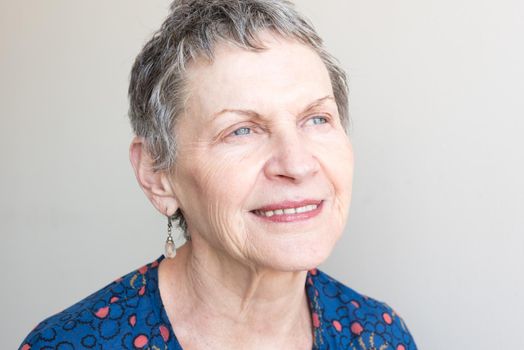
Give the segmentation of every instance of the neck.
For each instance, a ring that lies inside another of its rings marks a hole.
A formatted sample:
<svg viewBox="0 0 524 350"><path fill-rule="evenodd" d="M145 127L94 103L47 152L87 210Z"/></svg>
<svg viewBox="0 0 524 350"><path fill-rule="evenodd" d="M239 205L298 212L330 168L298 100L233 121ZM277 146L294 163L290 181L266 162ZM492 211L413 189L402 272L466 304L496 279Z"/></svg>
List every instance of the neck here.
<svg viewBox="0 0 524 350"><path fill-rule="evenodd" d="M307 344L311 343L312 327L305 287L306 271L290 272L245 265L223 254L218 253L207 245L188 242L178 251L175 259L162 261L160 279L160 289L166 309L178 338L180 331L203 331L209 333L210 338L218 341L238 344L244 338L252 344L258 337L267 341L272 337L272 344L288 342L300 335L302 345L307 337ZM248 348L248 344L243 344L243 348ZM219 339L226 337L234 339Z"/></svg>

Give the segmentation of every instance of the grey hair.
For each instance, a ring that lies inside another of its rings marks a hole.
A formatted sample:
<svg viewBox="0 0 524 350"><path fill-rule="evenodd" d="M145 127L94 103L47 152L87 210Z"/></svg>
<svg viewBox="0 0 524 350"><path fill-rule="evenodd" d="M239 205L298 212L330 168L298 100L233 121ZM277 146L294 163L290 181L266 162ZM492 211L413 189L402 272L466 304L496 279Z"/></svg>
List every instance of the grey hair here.
<svg viewBox="0 0 524 350"><path fill-rule="evenodd" d="M308 20L298 13L291 2L284 0L175 0L171 5L169 15L160 28L146 44L137 57L132 68L129 89L130 108L129 115L133 129L136 135L144 138L146 149L153 159L153 167L155 171L173 169L175 162L177 149L176 144L175 126L177 119L185 111L186 91L185 71L188 64L201 57L213 60L214 47L218 43L227 42L248 50L260 51L265 49L256 35L264 30L269 30L282 37L296 40L312 48L320 57L328 70L341 122L346 131L349 132L348 91L346 74L333 56L326 51L322 40ZM181 211L177 210L174 217L188 238L187 224Z"/></svg>

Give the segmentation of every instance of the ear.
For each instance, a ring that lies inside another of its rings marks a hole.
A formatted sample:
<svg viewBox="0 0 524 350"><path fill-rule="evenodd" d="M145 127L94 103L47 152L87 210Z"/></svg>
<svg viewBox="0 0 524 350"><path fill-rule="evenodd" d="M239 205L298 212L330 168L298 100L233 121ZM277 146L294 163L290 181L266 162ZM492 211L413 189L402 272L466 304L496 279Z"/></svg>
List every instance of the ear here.
<svg viewBox="0 0 524 350"><path fill-rule="evenodd" d="M165 171L153 171L153 161L150 155L146 149L143 137L136 136L132 141L129 149L130 159L132 165L138 182L140 186L148 198L158 211L164 215L171 216L175 213L178 208L178 204L171 183L168 178L168 173Z"/></svg>

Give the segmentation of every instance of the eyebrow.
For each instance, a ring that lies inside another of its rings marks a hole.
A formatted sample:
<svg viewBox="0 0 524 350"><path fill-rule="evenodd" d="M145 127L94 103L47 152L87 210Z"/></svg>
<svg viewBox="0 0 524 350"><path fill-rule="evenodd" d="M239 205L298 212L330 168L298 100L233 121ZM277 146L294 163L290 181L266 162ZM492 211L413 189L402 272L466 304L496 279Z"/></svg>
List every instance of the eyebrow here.
<svg viewBox="0 0 524 350"><path fill-rule="evenodd" d="M227 108L211 115L211 119L213 120L225 113L233 113L243 115L250 117L260 118L262 116L258 112L248 109L231 109ZM328 95L317 99L310 103L300 114L306 113L323 104L325 101L329 100L336 101L332 95Z"/></svg>

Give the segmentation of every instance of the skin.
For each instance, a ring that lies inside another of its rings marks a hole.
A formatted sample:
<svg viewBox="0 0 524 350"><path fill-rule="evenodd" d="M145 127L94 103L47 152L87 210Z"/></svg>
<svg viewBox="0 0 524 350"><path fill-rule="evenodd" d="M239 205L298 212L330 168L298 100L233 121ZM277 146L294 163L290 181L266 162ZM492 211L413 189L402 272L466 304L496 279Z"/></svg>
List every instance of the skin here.
<svg viewBox="0 0 524 350"><path fill-rule="evenodd" d="M162 260L159 272L161 296L173 328L182 346L188 349L266 349L271 348L310 349L313 342L311 317L304 286L308 269L316 267L328 257L343 230L349 209L354 160L351 143L340 122L328 73L319 56L307 46L262 32L260 38L267 49L260 52L247 51L225 43L217 45L213 62L199 60L190 65L188 71L188 100L186 113L180 117L175 128L178 142L177 160L174 169L164 172L151 172L151 158L144 148L143 140L137 136L131 144L130 156L139 183L155 207L164 215L171 215L180 207L187 221L192 240L178 249L176 258ZM315 217L291 222L272 222L255 215L252 211L268 204L303 199L322 200L322 210Z"/></svg>

